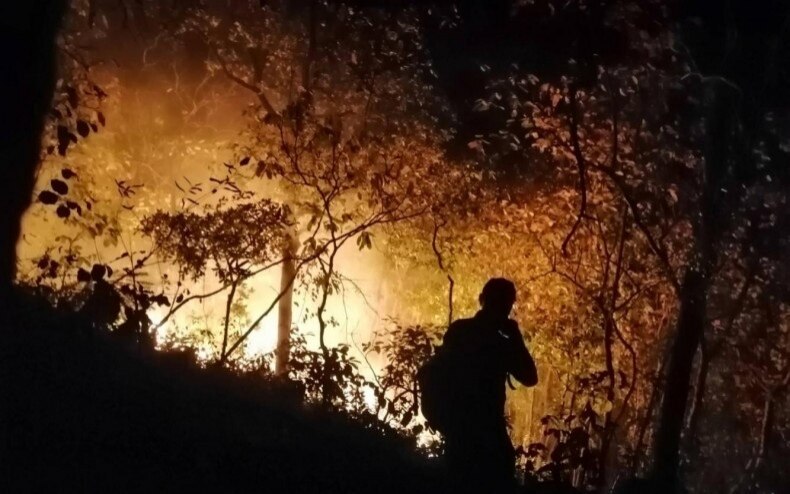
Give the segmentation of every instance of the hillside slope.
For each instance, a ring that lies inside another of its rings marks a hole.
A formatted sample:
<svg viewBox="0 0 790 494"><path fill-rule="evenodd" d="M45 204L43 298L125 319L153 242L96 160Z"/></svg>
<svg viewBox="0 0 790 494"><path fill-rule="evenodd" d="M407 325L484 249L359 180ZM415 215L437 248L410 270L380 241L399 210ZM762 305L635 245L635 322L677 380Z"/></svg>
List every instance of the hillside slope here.
<svg viewBox="0 0 790 494"><path fill-rule="evenodd" d="M36 297L22 295L6 310L2 344L3 448L4 492L142 492L309 493L434 492L442 490L435 469L402 442L365 429L341 415L313 409L291 402L247 379L204 370L160 356L143 357L122 347L106 335L97 334L72 314L57 311Z"/></svg>

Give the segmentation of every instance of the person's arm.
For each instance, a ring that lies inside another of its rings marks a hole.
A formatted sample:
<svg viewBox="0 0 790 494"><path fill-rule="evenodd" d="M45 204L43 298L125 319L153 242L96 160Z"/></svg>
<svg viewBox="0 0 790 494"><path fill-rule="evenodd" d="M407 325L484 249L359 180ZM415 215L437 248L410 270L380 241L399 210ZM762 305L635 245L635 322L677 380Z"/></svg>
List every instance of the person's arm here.
<svg viewBox="0 0 790 494"><path fill-rule="evenodd" d="M519 382L526 386L535 386L538 382L537 370L533 359L527 348L522 335L515 321L510 320L507 332L508 339L511 340L508 346L509 354L508 370Z"/></svg>

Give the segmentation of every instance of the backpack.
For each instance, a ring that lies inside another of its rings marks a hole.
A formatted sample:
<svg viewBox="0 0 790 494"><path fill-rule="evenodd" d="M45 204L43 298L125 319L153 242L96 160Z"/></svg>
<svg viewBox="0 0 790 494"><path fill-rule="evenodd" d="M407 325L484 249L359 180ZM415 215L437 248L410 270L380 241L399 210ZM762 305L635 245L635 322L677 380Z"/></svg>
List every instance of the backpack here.
<svg viewBox="0 0 790 494"><path fill-rule="evenodd" d="M451 427L454 419L463 405L463 367L461 359L456 355L446 349L440 347L417 372L417 382L419 387L420 409L429 427L437 431L444 433Z"/></svg>
<svg viewBox="0 0 790 494"><path fill-rule="evenodd" d="M469 384L474 378L474 370L470 363L468 358L445 347L438 347L435 353L419 368L416 376L419 392L420 410L430 428L444 434L461 422L465 412L475 399L470 391ZM506 383L511 390L516 389L509 374L506 377Z"/></svg>

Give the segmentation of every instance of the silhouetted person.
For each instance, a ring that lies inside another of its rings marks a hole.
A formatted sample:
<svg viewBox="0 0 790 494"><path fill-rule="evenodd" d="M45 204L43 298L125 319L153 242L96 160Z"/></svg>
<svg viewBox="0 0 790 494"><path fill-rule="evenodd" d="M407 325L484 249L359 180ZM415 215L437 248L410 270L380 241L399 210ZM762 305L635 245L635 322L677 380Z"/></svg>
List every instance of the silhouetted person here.
<svg viewBox="0 0 790 494"><path fill-rule="evenodd" d="M510 280L494 277L486 283L479 297L481 308L473 318L454 321L444 336L443 349L466 362L458 376L464 395L461 406L453 414L452 424L444 429L446 459L449 469L463 492L502 492L514 486L514 450L508 434L504 413L506 394L506 381L510 375L526 386L534 386L538 380L535 364L525 344L517 323L509 318L516 296L515 286Z"/></svg>

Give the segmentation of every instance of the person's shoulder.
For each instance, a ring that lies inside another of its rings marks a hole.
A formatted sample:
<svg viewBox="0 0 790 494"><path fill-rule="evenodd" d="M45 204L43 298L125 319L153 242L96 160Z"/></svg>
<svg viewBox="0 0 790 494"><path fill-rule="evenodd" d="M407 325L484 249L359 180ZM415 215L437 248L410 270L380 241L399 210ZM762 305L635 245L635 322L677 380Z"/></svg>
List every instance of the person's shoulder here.
<svg viewBox="0 0 790 494"><path fill-rule="evenodd" d="M458 319L454 321L449 325L448 330L449 331L453 330L458 331L456 330L461 330L475 326L475 320L472 318L464 318L462 319Z"/></svg>
<svg viewBox="0 0 790 494"><path fill-rule="evenodd" d="M445 334L444 338L445 342L449 341L465 340L473 333L474 321L473 319L457 319L450 324Z"/></svg>

